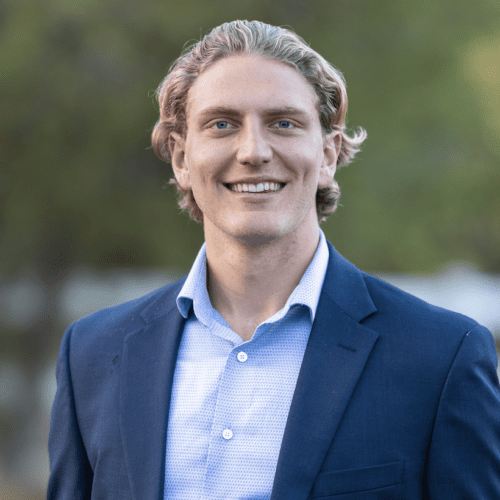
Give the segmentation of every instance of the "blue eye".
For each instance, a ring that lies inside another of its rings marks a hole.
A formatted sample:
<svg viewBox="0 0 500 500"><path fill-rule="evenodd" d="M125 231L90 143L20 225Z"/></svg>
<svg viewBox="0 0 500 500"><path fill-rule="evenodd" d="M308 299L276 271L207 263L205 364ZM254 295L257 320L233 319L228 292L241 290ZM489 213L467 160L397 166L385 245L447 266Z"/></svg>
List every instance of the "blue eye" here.
<svg viewBox="0 0 500 500"><path fill-rule="evenodd" d="M277 123L279 127L279 128L283 128L287 129L291 127L291 123L289 121L283 120L278 122Z"/></svg>
<svg viewBox="0 0 500 500"><path fill-rule="evenodd" d="M229 124L225 121L218 121L220 122L216 122L216 124L217 128L222 130L227 128Z"/></svg>

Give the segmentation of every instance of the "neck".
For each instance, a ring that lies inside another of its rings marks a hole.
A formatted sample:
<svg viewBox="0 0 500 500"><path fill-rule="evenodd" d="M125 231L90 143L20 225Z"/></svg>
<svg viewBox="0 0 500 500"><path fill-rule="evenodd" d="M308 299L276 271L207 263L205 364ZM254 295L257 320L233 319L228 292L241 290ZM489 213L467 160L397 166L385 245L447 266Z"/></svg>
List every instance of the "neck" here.
<svg viewBox="0 0 500 500"><path fill-rule="evenodd" d="M245 341L250 340L257 326L282 308L302 277L313 258L319 242L319 227L308 228L308 234L295 233L252 246L220 232L205 230L207 261L207 288L212 305L222 316L233 330Z"/></svg>

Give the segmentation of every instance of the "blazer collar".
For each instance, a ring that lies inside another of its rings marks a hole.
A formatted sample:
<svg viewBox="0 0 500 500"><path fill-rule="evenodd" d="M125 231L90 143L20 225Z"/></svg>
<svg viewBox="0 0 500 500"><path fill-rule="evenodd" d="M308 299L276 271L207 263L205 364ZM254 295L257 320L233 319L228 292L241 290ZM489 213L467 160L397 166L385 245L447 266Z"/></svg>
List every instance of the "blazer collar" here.
<svg viewBox="0 0 500 500"><path fill-rule="evenodd" d="M187 278L187 275L177 281L151 293L151 298L147 304L140 313L140 315L146 324L153 322L170 315L173 307L176 307L176 299Z"/></svg>
<svg viewBox="0 0 500 500"><path fill-rule="evenodd" d="M330 242L327 242L330 256L322 293L326 294L340 309L344 313L359 323L377 310L372 300L364 280L362 272L337 252Z"/></svg>
<svg viewBox="0 0 500 500"><path fill-rule="evenodd" d="M378 337L377 333L363 326L359 322L376 311L366 286L361 272L346 260L329 244L330 258L316 317L310 335L291 405L280 452L271 499L276 500L307 500L343 415L373 347Z"/></svg>

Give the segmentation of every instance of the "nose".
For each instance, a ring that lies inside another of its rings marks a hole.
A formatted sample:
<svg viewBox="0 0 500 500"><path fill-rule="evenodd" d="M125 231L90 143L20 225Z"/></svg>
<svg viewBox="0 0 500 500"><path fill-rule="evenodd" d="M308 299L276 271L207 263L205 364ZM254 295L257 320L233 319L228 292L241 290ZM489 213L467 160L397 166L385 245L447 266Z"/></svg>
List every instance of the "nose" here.
<svg viewBox="0 0 500 500"><path fill-rule="evenodd" d="M254 122L245 125L242 129L240 134L240 138L238 146L237 159L241 164L249 164L253 166L259 166L264 163L268 163L272 157L272 150L269 144L261 124Z"/></svg>

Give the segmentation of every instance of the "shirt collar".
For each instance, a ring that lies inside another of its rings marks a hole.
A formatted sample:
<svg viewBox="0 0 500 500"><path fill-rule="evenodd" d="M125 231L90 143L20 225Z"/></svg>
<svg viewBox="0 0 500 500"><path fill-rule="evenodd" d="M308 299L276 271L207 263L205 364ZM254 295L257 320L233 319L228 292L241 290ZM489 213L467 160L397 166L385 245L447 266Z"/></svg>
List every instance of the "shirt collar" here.
<svg viewBox="0 0 500 500"><path fill-rule="evenodd" d="M197 319L209 327L213 321L214 311L209 299L206 283L206 244L204 243L199 252L184 284L176 300L178 309L185 319L187 318L192 305ZM297 286L288 299L283 309L286 313L292 305L299 304L307 306L310 311L312 323L314 320L329 260L329 251L323 231L319 228L320 239L317 249L313 258Z"/></svg>
<svg viewBox="0 0 500 500"><path fill-rule="evenodd" d="M329 252L325 236L322 230L319 228L320 240L318 246L312 261L306 270L301 280L290 296L284 308L288 308L295 304L302 304L309 308L311 315L311 322L313 322L315 317L316 312L328 265L329 257Z"/></svg>

